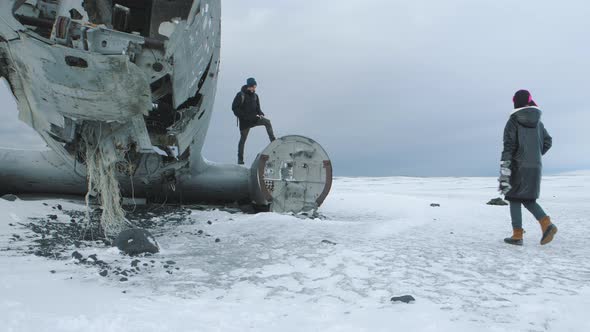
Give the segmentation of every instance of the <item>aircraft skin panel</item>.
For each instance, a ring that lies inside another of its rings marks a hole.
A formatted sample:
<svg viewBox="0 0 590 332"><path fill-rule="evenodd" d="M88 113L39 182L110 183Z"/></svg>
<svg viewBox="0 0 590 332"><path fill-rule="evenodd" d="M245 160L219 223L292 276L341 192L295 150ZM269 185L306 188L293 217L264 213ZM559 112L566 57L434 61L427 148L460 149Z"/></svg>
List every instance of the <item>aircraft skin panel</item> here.
<svg viewBox="0 0 590 332"><path fill-rule="evenodd" d="M17 32L25 29L22 24L16 20L12 14L12 10L15 5L15 0L2 0L0 3L0 39L9 40L17 39L19 36Z"/></svg>
<svg viewBox="0 0 590 332"><path fill-rule="evenodd" d="M8 43L14 67L18 73L15 78L22 80L21 84L30 87L27 97L33 106L33 112L62 115L81 120L128 122L135 115L146 115L151 106L151 97L147 80L144 73L135 65L128 61L128 57L121 55L108 57L57 45L48 45L22 34L20 41ZM66 59L76 59L70 61L85 61L84 67L66 64ZM62 127L63 123L53 123Z"/></svg>
<svg viewBox="0 0 590 332"><path fill-rule="evenodd" d="M191 147L191 155L200 156L202 149L208 130L213 112L217 87L217 79L219 59L219 53L217 50L213 55L211 68L207 77L204 81L204 83L199 92L202 96L202 102L199 107L197 112L189 121L186 127L187 129L182 131L176 135L180 149Z"/></svg>
<svg viewBox="0 0 590 332"><path fill-rule="evenodd" d="M181 21L177 26L168 43L167 55L173 56L174 60L173 90L174 94L174 106L178 107L188 99L195 96L199 88L200 83L203 77L206 73L206 69L215 51L220 49L220 44L221 6L219 0L194 0L192 9L187 21Z"/></svg>

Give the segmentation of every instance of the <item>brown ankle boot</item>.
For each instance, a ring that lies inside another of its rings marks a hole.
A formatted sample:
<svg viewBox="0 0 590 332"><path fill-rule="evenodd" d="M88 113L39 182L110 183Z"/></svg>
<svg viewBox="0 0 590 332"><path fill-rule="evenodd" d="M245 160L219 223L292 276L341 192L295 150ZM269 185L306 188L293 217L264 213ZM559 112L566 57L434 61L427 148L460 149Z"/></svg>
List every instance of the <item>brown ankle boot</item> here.
<svg viewBox="0 0 590 332"><path fill-rule="evenodd" d="M524 230L522 229L513 229L513 236L509 238L505 238L504 241L509 244L522 246L523 244L523 236Z"/></svg>
<svg viewBox="0 0 590 332"><path fill-rule="evenodd" d="M547 244L552 241L554 237L557 232L557 228L551 221L550 217L547 216L540 220L539 221L542 231L543 235L540 244L543 245Z"/></svg>

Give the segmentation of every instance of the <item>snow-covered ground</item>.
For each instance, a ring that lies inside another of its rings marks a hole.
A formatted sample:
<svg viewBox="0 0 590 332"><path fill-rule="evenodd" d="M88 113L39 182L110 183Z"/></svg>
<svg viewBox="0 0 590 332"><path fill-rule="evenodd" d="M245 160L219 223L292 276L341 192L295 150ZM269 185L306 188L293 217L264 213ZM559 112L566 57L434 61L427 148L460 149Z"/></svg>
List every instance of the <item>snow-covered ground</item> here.
<svg viewBox="0 0 590 332"><path fill-rule="evenodd" d="M70 217L52 207L61 204L65 210L82 210L83 206L75 202L50 200L0 201L0 331L398 331L590 331L590 250L589 246L590 174L586 172L545 178L541 203L560 228L553 244L539 246L540 228L530 215L525 214L525 246L507 246L501 240L511 232L508 208L485 205L488 200L497 196L495 178L339 178L322 210L323 220L308 220L273 214L244 215L218 211L192 211L191 215L152 230L162 248L162 252L151 257L139 257L139 272L122 281L115 268L128 269L135 258L120 256L116 249L98 245L84 248L67 248L66 255L77 250L86 257L93 254L110 265L108 277L99 276L101 269L93 265L76 264L74 259L49 259L23 253L34 239L31 230L22 226L32 218L56 214L59 222L69 223ZM390 302L391 296L412 295L417 300L410 304ZM172 216L164 214L153 218L163 220Z"/></svg>

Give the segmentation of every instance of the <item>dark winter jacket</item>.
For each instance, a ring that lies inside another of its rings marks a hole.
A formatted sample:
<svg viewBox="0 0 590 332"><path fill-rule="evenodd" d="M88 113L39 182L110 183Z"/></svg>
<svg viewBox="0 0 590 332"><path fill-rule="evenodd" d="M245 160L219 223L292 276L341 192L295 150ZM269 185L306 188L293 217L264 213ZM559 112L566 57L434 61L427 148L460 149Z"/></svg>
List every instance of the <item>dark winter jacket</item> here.
<svg viewBox="0 0 590 332"><path fill-rule="evenodd" d="M552 137L549 135L541 121L541 112L539 108L529 106L514 111L506 125L504 133L504 148L502 154L502 161L511 161L511 166L512 174L510 178L510 183L512 188L506 195L506 199L512 201L531 201L539 198L542 172L542 156L552 147Z"/></svg>
<svg viewBox="0 0 590 332"><path fill-rule="evenodd" d="M258 115L264 115L261 109L260 104L260 100L257 94L251 92L247 90L247 86L243 86L240 92L236 96L232 104L232 109L235 115L238 117L240 125L240 130L242 130L254 127L258 119Z"/></svg>

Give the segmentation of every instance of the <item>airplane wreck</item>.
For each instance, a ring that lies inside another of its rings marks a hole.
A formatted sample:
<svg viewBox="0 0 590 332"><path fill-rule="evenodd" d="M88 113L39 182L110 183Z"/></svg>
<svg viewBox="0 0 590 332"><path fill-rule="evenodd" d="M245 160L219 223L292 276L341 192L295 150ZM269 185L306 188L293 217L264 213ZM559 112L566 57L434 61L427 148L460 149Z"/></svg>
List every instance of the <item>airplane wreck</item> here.
<svg viewBox="0 0 590 332"><path fill-rule="evenodd" d="M114 221L125 217L120 207L121 197L141 197L150 202L179 204L246 201L257 206L268 206L271 211L295 213L317 209L326 199L332 185L332 165L327 154L317 142L301 136L287 136L276 140L259 154L250 168L212 163L204 159L202 151L212 114L220 65L221 4L219 0L3 0L0 4L0 75L8 84L17 102L20 119L36 131L51 149L43 152L0 148L0 190L2 194L65 194L97 197L103 208L103 222L113 234L121 230L121 224Z"/></svg>

